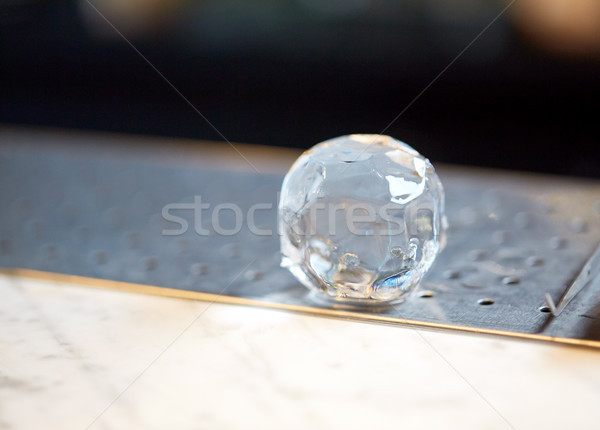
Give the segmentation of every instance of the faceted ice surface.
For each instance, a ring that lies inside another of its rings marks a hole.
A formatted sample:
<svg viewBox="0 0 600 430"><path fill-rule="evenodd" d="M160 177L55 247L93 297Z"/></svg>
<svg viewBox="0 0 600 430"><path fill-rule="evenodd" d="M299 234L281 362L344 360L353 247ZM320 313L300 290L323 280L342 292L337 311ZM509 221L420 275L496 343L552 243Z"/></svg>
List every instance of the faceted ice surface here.
<svg viewBox="0 0 600 430"><path fill-rule="evenodd" d="M281 239L282 266L288 268L304 285L336 300L361 303L378 303L398 300L421 280L444 245L444 194L442 186L430 162L409 146L388 136L372 135L348 135L322 142L304 153L293 165L283 181L279 207L279 231Z"/></svg>

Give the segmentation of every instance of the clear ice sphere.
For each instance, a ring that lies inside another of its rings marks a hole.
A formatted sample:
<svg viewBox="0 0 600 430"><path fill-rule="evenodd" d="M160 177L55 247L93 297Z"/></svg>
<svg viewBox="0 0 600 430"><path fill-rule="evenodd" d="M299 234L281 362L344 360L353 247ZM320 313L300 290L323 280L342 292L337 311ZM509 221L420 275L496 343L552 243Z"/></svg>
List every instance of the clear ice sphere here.
<svg viewBox="0 0 600 430"><path fill-rule="evenodd" d="M431 163L408 145L389 136L360 134L343 136L320 143L303 153L292 166L283 181L278 212L278 227L281 241L282 265L308 288L337 301L360 304L398 302L420 282L445 244L444 190Z"/></svg>

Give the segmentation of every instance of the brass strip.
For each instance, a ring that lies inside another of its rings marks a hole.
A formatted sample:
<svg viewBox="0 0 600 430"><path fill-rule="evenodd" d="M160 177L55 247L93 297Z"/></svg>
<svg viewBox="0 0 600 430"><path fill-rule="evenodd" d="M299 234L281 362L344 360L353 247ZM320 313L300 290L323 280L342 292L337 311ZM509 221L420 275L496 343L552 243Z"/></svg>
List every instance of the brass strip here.
<svg viewBox="0 0 600 430"><path fill-rule="evenodd" d="M384 323L390 323L436 329L445 329L471 333L496 335L529 340L550 342L587 347L600 348L600 341L596 340L566 338L472 327L412 320L334 309L329 309L306 306L282 304L252 299L162 287L64 274L19 268L8 269L0 268L0 275L33 279L84 286L88 287L154 295L167 297L187 299L238 305L262 307L318 316Z"/></svg>

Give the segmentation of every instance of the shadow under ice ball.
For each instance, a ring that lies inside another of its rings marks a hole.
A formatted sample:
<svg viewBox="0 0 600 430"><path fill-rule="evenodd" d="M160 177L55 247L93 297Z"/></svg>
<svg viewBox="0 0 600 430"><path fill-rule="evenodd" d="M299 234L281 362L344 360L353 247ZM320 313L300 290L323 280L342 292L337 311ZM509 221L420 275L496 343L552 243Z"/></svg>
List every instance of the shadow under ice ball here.
<svg viewBox="0 0 600 430"><path fill-rule="evenodd" d="M337 301L361 303L377 303L397 301L418 284L432 264L445 242L444 194L442 185L430 162L409 146L388 136L372 135L348 135L322 142L301 155L293 165L283 181L279 207L279 231L281 239L282 266L288 268L296 278L309 288Z"/></svg>

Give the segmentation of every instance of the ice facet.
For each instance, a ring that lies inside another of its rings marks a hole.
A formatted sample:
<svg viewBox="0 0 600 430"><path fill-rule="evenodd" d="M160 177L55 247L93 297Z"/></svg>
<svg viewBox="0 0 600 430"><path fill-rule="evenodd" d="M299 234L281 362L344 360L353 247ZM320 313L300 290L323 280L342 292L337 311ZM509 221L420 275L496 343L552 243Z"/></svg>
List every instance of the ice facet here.
<svg viewBox="0 0 600 430"><path fill-rule="evenodd" d="M281 240L282 266L288 268L305 286L334 300L359 303L376 303L398 301L418 284L432 264L445 242L444 194L442 185L430 162L408 145L388 136L376 135L348 135L329 140L316 145L301 155L291 168L283 182L279 206L279 231Z"/></svg>

